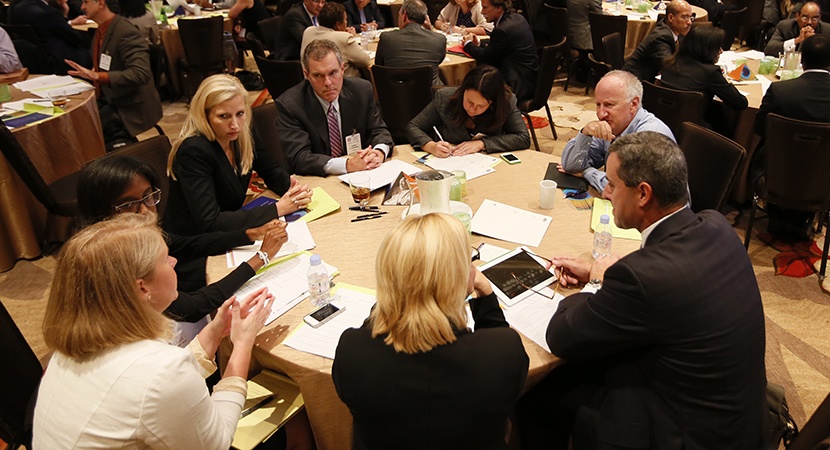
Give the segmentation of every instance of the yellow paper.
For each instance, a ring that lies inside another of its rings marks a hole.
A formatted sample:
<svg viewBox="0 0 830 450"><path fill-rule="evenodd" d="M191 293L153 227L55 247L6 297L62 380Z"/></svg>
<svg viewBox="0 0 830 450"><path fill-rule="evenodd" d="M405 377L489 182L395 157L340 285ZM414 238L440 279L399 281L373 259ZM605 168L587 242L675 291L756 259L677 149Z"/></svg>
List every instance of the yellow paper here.
<svg viewBox="0 0 830 450"><path fill-rule="evenodd" d="M308 213L299 219L306 222L310 222L333 212L340 210L341 206L327 193L320 187L313 188L312 200L307 207Z"/></svg>
<svg viewBox="0 0 830 450"><path fill-rule="evenodd" d="M591 229L595 230L599 223L600 217L601 215L606 214L610 217L611 232L613 237L634 240L642 240L642 236L638 230L634 228L628 229L620 229L615 224L613 212L613 208L610 201L600 198L595 198L593 204L593 208L591 224Z"/></svg>
<svg viewBox="0 0 830 450"><path fill-rule="evenodd" d="M299 411L304 407L304 401L298 385L288 377L266 370L264 370L248 381L248 393L243 409L251 407L271 395L275 396L273 400L239 420L232 444L233 448L240 450L251 450L273 434Z"/></svg>
<svg viewBox="0 0 830 450"><path fill-rule="evenodd" d="M52 106L45 106L39 105L32 103L24 103L23 108L24 111L32 113L39 113L49 115L54 115L61 114L64 112L61 108Z"/></svg>

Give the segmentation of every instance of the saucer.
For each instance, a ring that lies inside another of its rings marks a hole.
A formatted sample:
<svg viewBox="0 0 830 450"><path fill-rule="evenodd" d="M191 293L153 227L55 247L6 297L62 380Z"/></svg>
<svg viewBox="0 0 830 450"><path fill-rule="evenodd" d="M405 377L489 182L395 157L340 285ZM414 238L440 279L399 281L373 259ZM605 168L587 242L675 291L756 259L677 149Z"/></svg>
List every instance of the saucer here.
<svg viewBox="0 0 830 450"><path fill-rule="evenodd" d="M472 219L473 213L472 209L466 204L462 202L456 201L450 201L450 214L458 212L463 212L469 214ZM420 214L420 203L411 206L404 209L401 216L402 219L409 215L416 214Z"/></svg>

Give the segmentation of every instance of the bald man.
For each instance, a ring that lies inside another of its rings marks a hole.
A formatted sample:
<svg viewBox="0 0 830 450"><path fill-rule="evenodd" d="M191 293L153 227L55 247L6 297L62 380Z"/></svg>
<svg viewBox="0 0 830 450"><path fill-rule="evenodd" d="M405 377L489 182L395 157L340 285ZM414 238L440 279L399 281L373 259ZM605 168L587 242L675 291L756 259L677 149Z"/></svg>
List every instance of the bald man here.
<svg viewBox="0 0 830 450"><path fill-rule="evenodd" d="M780 21L777 25L774 33L764 50L765 55L775 56L786 51L799 50L802 42L809 37L818 34L830 35L830 24L821 21L822 14L820 6L814 2L808 2L803 5L794 18Z"/></svg>
<svg viewBox="0 0 830 450"><path fill-rule="evenodd" d="M685 0L673 0L667 6L665 20L657 24L655 28L641 43L622 68L634 74L639 80L652 81L662 68L665 59L675 51L678 37L686 35L690 29L693 20L691 6Z"/></svg>

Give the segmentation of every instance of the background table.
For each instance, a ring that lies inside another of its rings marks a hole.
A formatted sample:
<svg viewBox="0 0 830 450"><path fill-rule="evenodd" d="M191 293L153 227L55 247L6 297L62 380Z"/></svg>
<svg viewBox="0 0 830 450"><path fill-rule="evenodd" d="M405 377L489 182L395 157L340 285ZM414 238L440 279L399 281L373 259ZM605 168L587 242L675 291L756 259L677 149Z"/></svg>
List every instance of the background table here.
<svg viewBox="0 0 830 450"><path fill-rule="evenodd" d="M13 134L48 184L83 167L85 163L105 153L101 126L94 89L69 98L65 113L42 122L14 129ZM0 155L0 229L0 271L10 270L18 258L35 258L41 255L41 244L46 238L47 211L36 199L4 157ZM12 101L35 97L11 86ZM52 236L58 238L66 236Z"/></svg>
<svg viewBox="0 0 830 450"><path fill-rule="evenodd" d="M475 59L466 56L447 53L445 60L438 66L446 86L459 86L467 73L473 69L476 65ZM369 46L369 50L376 53L380 32L377 37ZM447 45L449 48L458 44ZM374 57L371 63L374 64Z"/></svg>
<svg viewBox="0 0 830 450"><path fill-rule="evenodd" d="M348 409L338 398L331 377L332 360L298 351L280 344L313 308L306 299L264 329L258 338L253 357L259 365L288 375L299 384L303 393L309 418L319 450L348 448L351 442L352 419ZM558 159L548 154L527 150L514 153L523 161L518 165L499 164L494 173L468 181L468 195L463 199L475 212L486 198L527 210L552 216L553 220L540 246L532 249L542 255L569 255L590 258L592 236L590 226L591 210L580 211L559 195L553 210L539 210L539 181L543 179L548 163ZM388 214L379 219L350 223L351 219L361 213L347 210L354 205L348 186L335 177L298 177L313 187L320 186L341 204L341 210L308 224L318 248L312 251L320 254L325 262L339 269L340 273L334 281L375 289L376 285L374 266L378 248L387 231L400 221L404 207L381 206ZM560 360L527 338L521 336L530 361L526 390L561 362ZM209 259L208 272L214 280L228 272L223 256ZM638 248L639 241L616 239L612 251L625 254ZM519 245L473 234L473 245L484 242L509 249ZM397 146L393 157L411 163L415 160L410 146ZM371 204L379 205L384 193L380 190L373 193Z"/></svg>
<svg viewBox="0 0 830 450"><path fill-rule="evenodd" d="M626 33L626 38L624 54L628 56L635 50L640 43L656 26L656 21L650 18L648 13L638 13L624 8L623 10L628 17ZM692 10L695 15L695 22L703 22L708 21L708 14L705 9L691 5ZM603 2L602 6L604 12L608 14L620 15L616 13L616 3L609 3Z"/></svg>

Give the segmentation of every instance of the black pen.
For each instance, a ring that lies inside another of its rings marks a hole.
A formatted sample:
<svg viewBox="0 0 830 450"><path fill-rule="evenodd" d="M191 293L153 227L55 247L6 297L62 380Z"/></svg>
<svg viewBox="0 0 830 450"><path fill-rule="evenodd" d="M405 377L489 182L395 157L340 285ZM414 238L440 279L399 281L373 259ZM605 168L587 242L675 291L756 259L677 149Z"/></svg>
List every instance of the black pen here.
<svg viewBox="0 0 830 450"><path fill-rule="evenodd" d="M380 207L376 206L353 206L348 208L350 209L348 210L355 211L362 211L366 212L371 211L378 211Z"/></svg>
<svg viewBox="0 0 830 450"><path fill-rule="evenodd" d="M380 214L371 214L373 215L368 215L364 217L360 218L356 218L351 220L351 222L355 222L360 221L369 220L382 217L382 215Z"/></svg>
<svg viewBox="0 0 830 450"><path fill-rule="evenodd" d="M356 219L360 219L367 218L374 216L378 216L383 215L388 213L385 211L381 212L374 212L369 214L361 215L357 216Z"/></svg>
<svg viewBox="0 0 830 450"><path fill-rule="evenodd" d="M274 395L270 395L265 398L256 404L248 408L244 409L241 413L241 418L243 418L264 406L275 398Z"/></svg>

